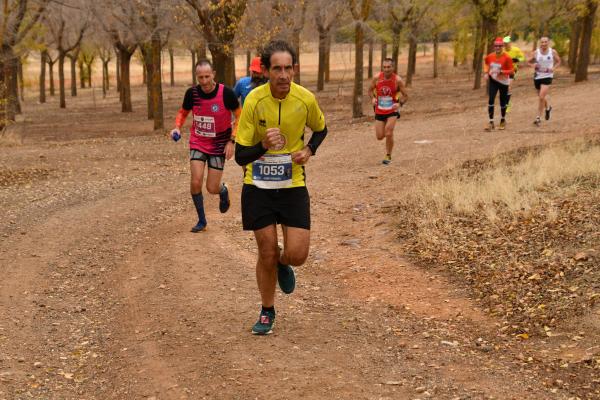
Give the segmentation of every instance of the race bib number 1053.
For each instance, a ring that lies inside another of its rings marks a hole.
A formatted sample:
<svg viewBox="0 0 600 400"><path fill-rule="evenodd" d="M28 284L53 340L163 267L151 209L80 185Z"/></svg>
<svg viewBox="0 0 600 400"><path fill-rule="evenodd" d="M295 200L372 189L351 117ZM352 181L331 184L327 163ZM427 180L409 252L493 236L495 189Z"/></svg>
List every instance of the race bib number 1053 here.
<svg viewBox="0 0 600 400"><path fill-rule="evenodd" d="M265 154L264 156L254 162L252 168L252 174L253 182L257 187L265 189L277 189L290 187L292 183L292 162L290 154Z"/></svg>

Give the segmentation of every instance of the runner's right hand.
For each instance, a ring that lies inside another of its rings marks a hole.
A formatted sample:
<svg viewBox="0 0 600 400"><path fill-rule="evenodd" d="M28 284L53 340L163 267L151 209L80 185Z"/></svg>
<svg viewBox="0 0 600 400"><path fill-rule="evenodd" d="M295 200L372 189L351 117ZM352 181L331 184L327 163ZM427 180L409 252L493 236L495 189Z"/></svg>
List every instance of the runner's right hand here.
<svg viewBox="0 0 600 400"><path fill-rule="evenodd" d="M262 141L263 147L267 148L267 149L280 147L283 143L282 142L282 137L280 133L280 128L270 128L266 130L266 134Z"/></svg>
<svg viewBox="0 0 600 400"><path fill-rule="evenodd" d="M181 134L179 129L178 128L174 128L170 133L169 136L171 139L177 142L181 137Z"/></svg>

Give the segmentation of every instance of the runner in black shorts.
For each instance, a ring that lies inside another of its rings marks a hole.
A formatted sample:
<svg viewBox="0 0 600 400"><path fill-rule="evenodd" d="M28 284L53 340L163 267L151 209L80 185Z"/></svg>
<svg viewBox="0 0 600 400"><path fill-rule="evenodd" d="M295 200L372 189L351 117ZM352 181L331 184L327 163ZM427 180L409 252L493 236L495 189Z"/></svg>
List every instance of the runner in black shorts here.
<svg viewBox="0 0 600 400"><path fill-rule="evenodd" d="M246 167L241 199L243 228L254 232L258 248L258 259L256 267L257 282L261 297L262 306L259 318L252 328L252 333L262 335L271 334L275 316L274 300L277 281L284 294L292 293L295 287L295 275L292 266L302 265L308 257L310 238L310 201L305 182L305 165L316 152L327 133L324 117L313 94L306 89L292 82L297 57L290 45L282 41L273 41L265 49L260 59L269 82L252 90L245 99L236 139L235 158L239 164ZM277 224L282 224L283 240L283 250L278 247L278 235ZM313 132L308 144L304 144L304 129L307 125Z"/></svg>
<svg viewBox="0 0 600 400"><path fill-rule="evenodd" d="M556 50L549 47L549 38L545 36L540 39L540 45L528 59L528 64L535 68L534 77L534 85L538 93L538 112L533 124L539 127L541 124L541 116L544 112L544 117L547 122L551 117L552 107L550 103L549 93L554 75L554 71L561 65L561 60Z"/></svg>
<svg viewBox="0 0 600 400"><path fill-rule="evenodd" d="M396 120L400 118L399 108L407 101L408 97L403 81L398 75L394 73L393 62L392 58L386 58L382 63L382 71L372 81L369 90L375 114L375 131L377 140L383 140L385 137L385 147L386 153L382 162L385 165L390 164L392 159L392 152L394 145L394 131ZM398 95L402 95L400 99Z"/></svg>
<svg viewBox="0 0 600 400"><path fill-rule="evenodd" d="M378 121L386 122L388 118L396 116L396 119L400 119L400 113L398 112L393 112L395 113L387 114L375 114L375 120Z"/></svg>
<svg viewBox="0 0 600 400"><path fill-rule="evenodd" d="M544 78L540 79L534 79L534 85L535 89L539 91L541 89L542 85L551 85L553 81L553 78Z"/></svg>
<svg viewBox="0 0 600 400"><path fill-rule="evenodd" d="M191 228L191 232L200 232L206 229L207 223L204 208L204 199L202 191L205 169L207 169L206 180L206 190L212 194L219 194L219 208L222 213L226 212L230 205L229 192L227 186L221 182L225 161L233 156L235 132L241 109L239 103L232 90L214 81L214 73L211 63L207 60L200 60L196 66L196 75L199 85L189 88L186 92L182 106L177 115L175 123L176 128L171 131L170 136L177 141L181 136L181 129L187 116L191 111L193 118L189 139L190 155L190 169L191 173L190 188L193 201L198 217L198 222ZM235 115L235 123L232 125L232 115Z"/></svg>

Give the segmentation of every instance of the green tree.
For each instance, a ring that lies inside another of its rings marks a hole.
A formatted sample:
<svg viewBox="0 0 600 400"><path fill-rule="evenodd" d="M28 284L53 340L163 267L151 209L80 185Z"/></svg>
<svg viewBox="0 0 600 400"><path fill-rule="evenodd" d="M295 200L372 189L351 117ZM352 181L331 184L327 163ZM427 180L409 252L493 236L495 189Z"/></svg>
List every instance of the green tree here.
<svg viewBox="0 0 600 400"><path fill-rule="evenodd" d="M498 26L498 21L504 9L507 4L508 0L471 0L475 8L475 11L479 18L479 36L480 40L476 41L476 48L474 60L474 68L475 76L474 89L479 89L481 85L483 66L483 61L484 51L490 53L493 49L492 43L493 39L497 34Z"/></svg>

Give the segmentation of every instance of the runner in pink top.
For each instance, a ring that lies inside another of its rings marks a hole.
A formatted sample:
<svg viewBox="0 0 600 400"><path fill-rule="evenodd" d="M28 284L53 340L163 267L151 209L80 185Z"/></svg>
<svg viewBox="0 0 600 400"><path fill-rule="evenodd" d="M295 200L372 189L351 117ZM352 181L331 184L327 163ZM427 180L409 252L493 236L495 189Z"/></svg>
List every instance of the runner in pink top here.
<svg viewBox="0 0 600 400"><path fill-rule="evenodd" d="M193 119L189 138L191 181L190 188L192 197L198 216L198 222L190 231L199 232L206 229L207 223L204 210L202 189L205 166L208 165L207 171L206 188L210 194L220 194L219 208L222 214L229 209L230 204L228 188L225 184L221 182L225 161L233 156L235 135L241 110L238 100L231 89L214 81L214 73L211 63L207 60L200 60L196 66L196 75L199 85L187 89L182 107L179 111L175 122L176 128L171 131L171 136L176 142L181 136L181 128L191 110ZM232 125L232 114L235 114L235 121Z"/></svg>

